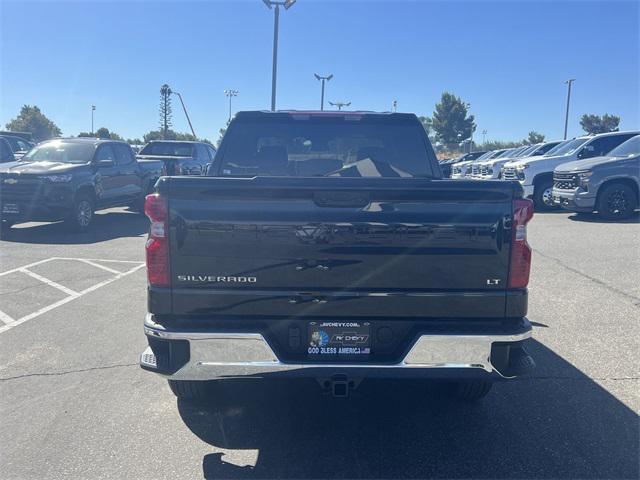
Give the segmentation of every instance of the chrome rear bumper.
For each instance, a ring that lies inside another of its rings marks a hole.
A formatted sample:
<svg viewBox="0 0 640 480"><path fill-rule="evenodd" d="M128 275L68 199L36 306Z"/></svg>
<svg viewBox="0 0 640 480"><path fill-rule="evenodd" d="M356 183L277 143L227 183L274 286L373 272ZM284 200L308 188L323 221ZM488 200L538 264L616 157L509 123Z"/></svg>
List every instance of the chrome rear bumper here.
<svg viewBox="0 0 640 480"><path fill-rule="evenodd" d="M510 378L497 370L492 363L491 356L493 343L516 343L531 337L531 330L509 335L458 335L424 334L419 337L401 362L394 364L380 364L352 363L347 364L325 363L285 363L280 361L261 333L215 333L167 331L153 321L151 315L146 315L144 331L148 337L164 340L186 340L189 344L189 357L187 362L174 373L157 373L174 380L211 380L220 378L273 376L277 375L313 377L317 375L326 375L327 371L338 373L345 371L357 372L364 377L375 376L448 376L445 371L462 377L469 373L473 376L486 375L502 378ZM153 352L149 346L140 356L140 364L145 369L153 371L157 369L157 362Z"/></svg>

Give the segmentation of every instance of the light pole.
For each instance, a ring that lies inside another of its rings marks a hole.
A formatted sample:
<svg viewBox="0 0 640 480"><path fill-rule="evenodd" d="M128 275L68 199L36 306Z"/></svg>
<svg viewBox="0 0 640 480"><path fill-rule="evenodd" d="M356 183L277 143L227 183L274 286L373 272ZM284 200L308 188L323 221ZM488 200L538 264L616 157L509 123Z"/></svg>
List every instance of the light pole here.
<svg viewBox="0 0 640 480"><path fill-rule="evenodd" d="M340 111L342 107L351 105L351 102L343 102L339 101L337 102L333 102L329 101L329 103L330 105L338 107L339 111Z"/></svg>
<svg viewBox="0 0 640 480"><path fill-rule="evenodd" d="M398 102L397 100L393 100L392 104L393 112L397 112L397 106Z"/></svg>
<svg viewBox="0 0 640 480"><path fill-rule="evenodd" d="M483 147L486 143L485 138L486 138L487 130L485 129L483 129L481 133L483 137Z"/></svg>
<svg viewBox="0 0 640 480"><path fill-rule="evenodd" d="M287 11L297 0L262 0L270 10L275 4L274 17L274 29L273 50L272 73L272 86L271 107L271 111L275 111L276 103L276 90L277 68L278 31L279 23L279 7L283 6Z"/></svg>
<svg viewBox="0 0 640 480"><path fill-rule="evenodd" d="M567 97L566 108L565 120L564 133L564 140L568 139L567 138L568 123L569 113L570 100L572 83L577 79L569 79L564 82L564 83L568 85Z"/></svg>
<svg viewBox="0 0 640 480"><path fill-rule="evenodd" d="M197 139L197 137L187 112L187 110L182 98L181 94L177 91L171 90L170 93L176 94L179 98L182 106L190 128L194 139Z"/></svg>
<svg viewBox="0 0 640 480"><path fill-rule="evenodd" d="M226 89L225 91L224 89L224 93L229 99L229 114L228 125L231 121L232 113L232 97L234 97L238 95L239 91L231 89Z"/></svg>
<svg viewBox="0 0 640 480"><path fill-rule="evenodd" d="M322 76L314 73L314 75L317 80L321 81L321 106L320 110L322 111L323 109L324 103L325 81L329 81L333 78L333 74L331 74L327 76Z"/></svg>
<svg viewBox="0 0 640 480"><path fill-rule="evenodd" d="M96 109L95 105L91 105L91 136L93 136L94 130L94 113Z"/></svg>

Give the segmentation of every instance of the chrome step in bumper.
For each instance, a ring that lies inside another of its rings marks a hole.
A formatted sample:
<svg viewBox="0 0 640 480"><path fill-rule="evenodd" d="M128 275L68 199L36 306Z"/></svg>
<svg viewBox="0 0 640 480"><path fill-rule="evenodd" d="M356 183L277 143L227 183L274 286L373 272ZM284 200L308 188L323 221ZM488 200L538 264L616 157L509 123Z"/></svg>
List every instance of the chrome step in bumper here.
<svg viewBox="0 0 640 480"><path fill-rule="evenodd" d="M158 373L173 380L211 380L220 378L282 376L300 376L311 377L347 371L363 376L431 376L435 377L460 376L494 376L498 378L508 378L512 375L502 373L492 364L492 347L495 342L511 344L523 341L531 336L530 328L522 333L503 335L464 335L424 334L420 335L401 362L394 364L371 364L356 362L346 364L326 363L287 363L280 361L261 333L228 333L169 331L154 323L151 315L146 315L144 331L150 339L177 341L187 341L189 345L188 356L184 364L174 372L163 372L158 366L158 362L150 346L140 356L141 367Z"/></svg>

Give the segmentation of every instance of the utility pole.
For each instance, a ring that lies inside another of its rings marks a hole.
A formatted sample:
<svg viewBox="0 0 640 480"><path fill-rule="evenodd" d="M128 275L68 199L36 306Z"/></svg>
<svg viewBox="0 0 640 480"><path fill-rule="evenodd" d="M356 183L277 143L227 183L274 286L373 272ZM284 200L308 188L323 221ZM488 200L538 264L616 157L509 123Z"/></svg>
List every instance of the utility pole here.
<svg viewBox="0 0 640 480"><path fill-rule="evenodd" d="M329 81L333 78L333 74L331 74L327 76L322 76L314 73L315 78L321 82L321 106L320 110L322 111L324 106L324 99L325 85L325 81Z"/></svg>
<svg viewBox="0 0 640 480"><path fill-rule="evenodd" d="M566 108L565 120L564 133L564 140L568 139L567 138L568 124L569 112L570 100L572 83L577 79L569 79L564 82L564 83L568 85L567 97Z"/></svg>
<svg viewBox="0 0 640 480"><path fill-rule="evenodd" d="M286 0L282 1L270 0L262 0L270 10L275 4L274 17L274 27L273 48L272 71L272 84L271 107L271 111L275 111L276 105L276 94L277 72L277 58L278 42L279 20L279 7L283 6L287 11L297 0Z"/></svg>
<svg viewBox="0 0 640 480"><path fill-rule="evenodd" d="M483 129L481 133L483 137L483 148L486 143L486 138L487 130L485 129Z"/></svg>
<svg viewBox="0 0 640 480"><path fill-rule="evenodd" d="M342 107L351 105L351 102L343 102L339 101L337 102L333 102L329 101L329 103L330 105L338 107L339 112L340 111Z"/></svg>
<svg viewBox="0 0 640 480"><path fill-rule="evenodd" d="M234 97L238 95L239 91L231 89L226 89L228 90L224 90L224 94L229 98L229 112L228 125L231 121L232 113L232 97Z"/></svg>
<svg viewBox="0 0 640 480"><path fill-rule="evenodd" d="M96 109L95 105L91 105L91 136L93 136L94 132L94 113Z"/></svg>
<svg viewBox="0 0 640 480"><path fill-rule="evenodd" d="M193 128L192 124L188 115L186 107L183 101L183 99L180 93L175 91L171 91L170 93L176 94L179 98L189 125L192 134L195 140L197 137Z"/></svg>

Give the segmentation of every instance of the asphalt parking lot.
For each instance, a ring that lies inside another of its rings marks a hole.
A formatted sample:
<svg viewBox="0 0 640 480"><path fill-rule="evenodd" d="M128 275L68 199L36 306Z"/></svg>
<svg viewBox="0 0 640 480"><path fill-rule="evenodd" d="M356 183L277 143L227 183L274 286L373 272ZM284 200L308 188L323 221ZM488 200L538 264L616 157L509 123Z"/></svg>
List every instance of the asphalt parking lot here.
<svg viewBox="0 0 640 480"><path fill-rule="evenodd" d="M5 478L390 478L417 477L460 478L638 478L639 474L640 332L640 224L638 218L622 223L602 223L595 217L561 213L537 214L529 228L529 240L535 251L528 314L535 327L529 347L538 364L534 377L497 385L485 400L474 406L447 403L428 387L417 382L365 381L348 400L322 397L313 382L271 383L229 381L217 403L203 406L177 402L163 380L138 368L138 356L146 344L141 328L146 299L143 249L147 224L142 216L119 209L99 213L92 233L69 235L60 224L22 224L6 234L0 244L0 477Z"/></svg>

